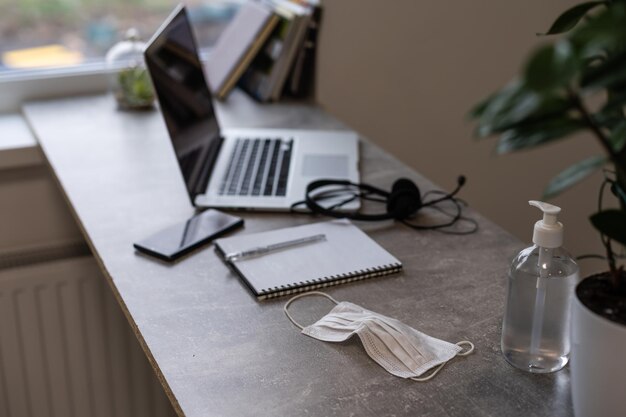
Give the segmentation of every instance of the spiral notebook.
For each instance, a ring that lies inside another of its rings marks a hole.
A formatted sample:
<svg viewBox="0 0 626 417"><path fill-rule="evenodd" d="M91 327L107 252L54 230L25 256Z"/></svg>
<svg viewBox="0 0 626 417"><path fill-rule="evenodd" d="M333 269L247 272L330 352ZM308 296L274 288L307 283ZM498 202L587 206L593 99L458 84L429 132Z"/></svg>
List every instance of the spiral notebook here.
<svg viewBox="0 0 626 417"><path fill-rule="evenodd" d="M348 220L335 220L259 233L216 239L215 244L218 253L241 278L259 300L267 299L380 276L399 272L402 268L401 262L393 256ZM272 251L259 256L254 256L232 261L227 260L228 255L252 249L313 236L322 234L326 235L324 239Z"/></svg>

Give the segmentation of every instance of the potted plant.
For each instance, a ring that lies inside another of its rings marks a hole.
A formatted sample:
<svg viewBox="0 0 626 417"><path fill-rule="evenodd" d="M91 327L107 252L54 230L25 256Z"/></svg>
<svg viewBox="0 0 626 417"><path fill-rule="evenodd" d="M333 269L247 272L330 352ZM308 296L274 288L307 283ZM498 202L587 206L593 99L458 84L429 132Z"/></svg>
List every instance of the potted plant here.
<svg viewBox="0 0 626 417"><path fill-rule="evenodd" d="M112 73L111 86L119 108L123 110L148 110L154 108L155 95L149 75L144 62L143 55L144 43L140 41L139 32L134 27L127 30L123 40L117 43L110 48L106 55L105 60L109 69Z"/></svg>
<svg viewBox="0 0 626 417"><path fill-rule="evenodd" d="M573 304L571 365L574 408L576 416L624 416L623 397L626 392L626 362L622 356L626 349L626 272L620 263L626 242L626 119L624 111L626 104L626 0L607 0L582 3L562 13L545 35L564 34L555 42L541 46L532 53L518 78L477 105L469 115L478 121L477 136L499 135L497 151L503 153L532 148L586 130L598 140L605 152L601 155L594 155L568 168L554 177L545 190L545 198L553 197L598 169L604 169L605 179L600 189L599 210L589 218L600 234L606 251L608 271L582 280L577 287ZM606 189L610 190L613 208L606 208Z"/></svg>

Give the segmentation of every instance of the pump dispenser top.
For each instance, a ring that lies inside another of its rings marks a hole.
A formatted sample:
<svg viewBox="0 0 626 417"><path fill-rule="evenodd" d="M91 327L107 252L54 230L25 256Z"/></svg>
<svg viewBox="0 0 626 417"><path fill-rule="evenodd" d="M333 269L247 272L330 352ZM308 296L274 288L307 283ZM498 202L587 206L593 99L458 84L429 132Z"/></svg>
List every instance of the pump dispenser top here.
<svg viewBox="0 0 626 417"><path fill-rule="evenodd" d="M562 211L560 207L547 203L539 201L531 200L529 204L538 208L543 211L543 219L536 222L534 226L533 239L533 243L541 247L548 248L558 248L562 246L563 242L563 224L557 221L557 215Z"/></svg>

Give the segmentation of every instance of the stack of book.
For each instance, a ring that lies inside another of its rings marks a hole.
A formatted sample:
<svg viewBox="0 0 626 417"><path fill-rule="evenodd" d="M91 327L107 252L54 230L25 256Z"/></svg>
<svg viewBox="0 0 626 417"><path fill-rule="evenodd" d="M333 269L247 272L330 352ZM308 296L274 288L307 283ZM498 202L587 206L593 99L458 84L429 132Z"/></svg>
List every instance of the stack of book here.
<svg viewBox="0 0 626 417"><path fill-rule="evenodd" d="M302 97L309 95L312 90L316 39L321 13L319 0L250 0L243 4L235 17L221 35L213 49L206 64L206 70L209 84L214 95L220 100L226 98L232 89L237 85L257 100L264 102L279 100L283 95Z"/></svg>

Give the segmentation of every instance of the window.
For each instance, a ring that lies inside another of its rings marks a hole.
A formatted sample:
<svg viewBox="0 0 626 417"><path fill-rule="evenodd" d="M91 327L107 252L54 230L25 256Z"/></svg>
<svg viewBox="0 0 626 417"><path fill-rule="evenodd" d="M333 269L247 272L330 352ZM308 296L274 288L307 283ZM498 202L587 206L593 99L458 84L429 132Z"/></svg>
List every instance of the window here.
<svg viewBox="0 0 626 417"><path fill-rule="evenodd" d="M143 40L147 41L173 9L179 1L175 0L0 0L0 112L17 112L25 101L42 99L77 94L104 92L110 83L104 60L105 53L113 44L122 39L125 32L132 27L138 29ZM244 0L185 0L201 49L212 45Z"/></svg>
<svg viewBox="0 0 626 417"><path fill-rule="evenodd" d="M53 68L57 70L80 67L102 67L104 55L111 46L122 38L126 30L133 27L138 29L143 41L148 40L176 4L175 0L0 0L0 77L22 73L31 74L35 71L50 72ZM198 0L186 2L200 44L203 48L212 45L237 9L240 0Z"/></svg>

